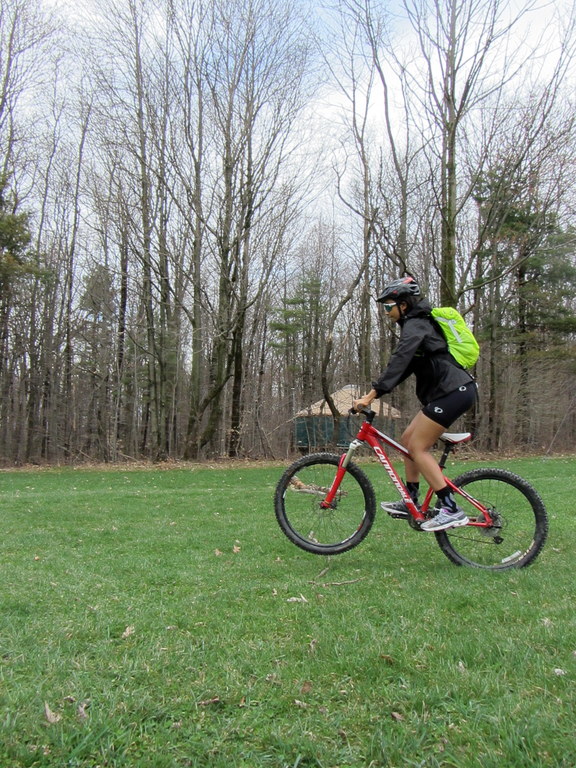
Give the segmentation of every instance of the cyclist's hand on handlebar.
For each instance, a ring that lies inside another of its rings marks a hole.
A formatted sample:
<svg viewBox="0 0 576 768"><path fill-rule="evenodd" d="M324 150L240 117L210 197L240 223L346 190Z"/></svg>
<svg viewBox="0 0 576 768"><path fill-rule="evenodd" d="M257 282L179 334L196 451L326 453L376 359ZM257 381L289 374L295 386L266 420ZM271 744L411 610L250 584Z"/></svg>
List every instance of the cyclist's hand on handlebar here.
<svg viewBox="0 0 576 768"><path fill-rule="evenodd" d="M357 408L353 407L349 409L348 413L350 414L348 415L357 415L362 413L366 415L372 413L371 409L362 406L358 406Z"/></svg>
<svg viewBox="0 0 576 768"><path fill-rule="evenodd" d="M353 401L353 406L351 410L353 413L357 413L361 412L365 410L370 411L371 409L371 404L374 398L368 394L363 397Z"/></svg>

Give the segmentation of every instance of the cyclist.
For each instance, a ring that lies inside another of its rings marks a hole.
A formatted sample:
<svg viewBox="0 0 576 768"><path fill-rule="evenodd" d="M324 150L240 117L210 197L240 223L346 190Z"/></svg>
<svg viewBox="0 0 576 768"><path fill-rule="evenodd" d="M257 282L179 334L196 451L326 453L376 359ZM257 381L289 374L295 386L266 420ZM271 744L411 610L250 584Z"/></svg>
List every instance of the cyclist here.
<svg viewBox="0 0 576 768"><path fill-rule="evenodd" d="M416 394L423 406L410 423L401 437L401 443L410 451L411 459L405 459L406 487L414 503L418 504L419 478L421 473L438 496L434 517L420 525L424 531L438 531L468 524L468 518L457 505L436 461L429 451L444 431L460 416L474 405L477 395L477 387L471 375L457 363L449 352L446 340L431 318L431 306L422 295L419 284L410 276L392 281L378 298L391 321L399 325L401 329L399 341L385 369L367 394L352 403L355 409L370 406L373 400L389 392L413 373L416 379ZM403 502L384 502L380 505L393 516L408 518L409 511Z"/></svg>

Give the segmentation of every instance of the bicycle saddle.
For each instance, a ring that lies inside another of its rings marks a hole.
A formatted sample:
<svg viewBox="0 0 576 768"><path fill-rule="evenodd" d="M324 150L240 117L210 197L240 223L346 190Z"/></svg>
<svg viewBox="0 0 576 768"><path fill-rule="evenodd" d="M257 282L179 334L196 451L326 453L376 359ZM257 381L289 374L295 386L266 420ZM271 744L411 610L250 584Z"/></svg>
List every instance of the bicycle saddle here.
<svg viewBox="0 0 576 768"><path fill-rule="evenodd" d="M466 442L471 439L472 435L470 432L458 433L449 433L445 432L440 435L440 439L446 442L454 445L461 443Z"/></svg>

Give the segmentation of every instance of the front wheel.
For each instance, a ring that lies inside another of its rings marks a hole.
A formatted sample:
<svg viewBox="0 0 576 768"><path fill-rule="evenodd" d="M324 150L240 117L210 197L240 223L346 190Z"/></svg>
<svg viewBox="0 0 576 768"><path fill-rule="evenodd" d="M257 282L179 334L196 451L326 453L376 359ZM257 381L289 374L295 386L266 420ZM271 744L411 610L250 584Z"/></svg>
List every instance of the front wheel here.
<svg viewBox="0 0 576 768"><path fill-rule="evenodd" d="M277 484L275 495L275 514L281 529L291 542L303 549L314 554L331 555L342 553L358 545L367 535L374 521L376 505L374 492L370 480L358 466L350 462L334 500L329 509L323 508L322 503L335 478L341 457L334 454L320 453L306 456L298 460L287 469Z"/></svg>
<svg viewBox="0 0 576 768"><path fill-rule="evenodd" d="M436 539L443 552L453 563L492 570L502 570L527 566L537 557L547 539L548 521L544 503L535 489L526 481L509 471L497 469L477 469L461 474L453 483L464 490L487 510L492 522L488 527L467 526L436 532ZM455 494L457 505L462 507L471 521L483 521L483 515L464 497Z"/></svg>

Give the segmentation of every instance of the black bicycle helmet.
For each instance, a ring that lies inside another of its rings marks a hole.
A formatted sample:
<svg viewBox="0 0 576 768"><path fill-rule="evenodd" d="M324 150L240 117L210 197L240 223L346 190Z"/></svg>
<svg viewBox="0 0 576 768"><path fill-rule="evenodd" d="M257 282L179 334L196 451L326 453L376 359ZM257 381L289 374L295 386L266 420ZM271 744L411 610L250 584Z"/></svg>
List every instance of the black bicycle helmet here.
<svg viewBox="0 0 576 768"><path fill-rule="evenodd" d="M407 276L393 281L387 286L385 288L382 294L377 298L377 302L383 302L390 299L396 302L406 297L417 297L421 295L420 287L413 277Z"/></svg>

